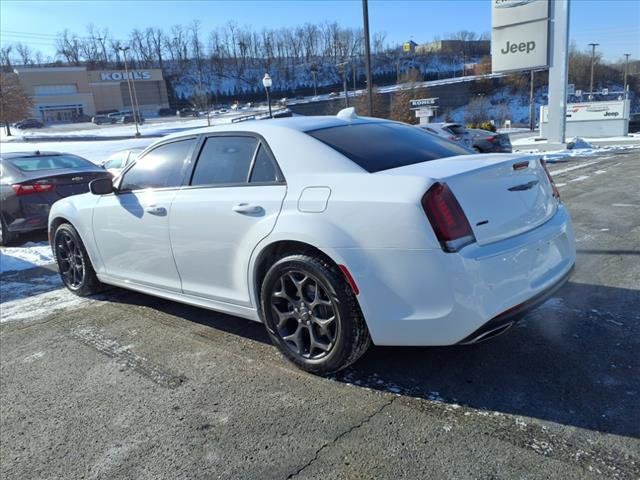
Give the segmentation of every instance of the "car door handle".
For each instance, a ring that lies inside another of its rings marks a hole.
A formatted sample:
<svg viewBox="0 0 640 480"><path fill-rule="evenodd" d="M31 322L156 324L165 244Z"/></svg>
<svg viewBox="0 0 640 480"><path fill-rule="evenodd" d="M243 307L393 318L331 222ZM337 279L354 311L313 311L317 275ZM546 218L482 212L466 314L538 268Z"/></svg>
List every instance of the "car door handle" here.
<svg viewBox="0 0 640 480"><path fill-rule="evenodd" d="M158 206L152 205L145 208L145 211L150 214L160 216L164 216L168 213L167 212L166 208Z"/></svg>
<svg viewBox="0 0 640 480"><path fill-rule="evenodd" d="M245 214L258 214L263 212L263 208L258 205L254 205L247 203L242 203L233 205L232 210L238 213Z"/></svg>

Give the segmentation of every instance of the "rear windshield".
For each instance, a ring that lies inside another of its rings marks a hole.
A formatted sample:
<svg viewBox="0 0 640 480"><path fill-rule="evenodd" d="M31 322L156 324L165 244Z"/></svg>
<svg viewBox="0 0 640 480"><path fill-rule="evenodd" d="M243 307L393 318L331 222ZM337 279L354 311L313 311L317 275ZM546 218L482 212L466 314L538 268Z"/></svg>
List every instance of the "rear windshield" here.
<svg viewBox="0 0 640 480"><path fill-rule="evenodd" d="M455 135L462 135L465 133L465 129L463 126L459 125L450 125L446 128L450 129L448 130Z"/></svg>
<svg viewBox="0 0 640 480"><path fill-rule="evenodd" d="M68 169L77 169L91 167L95 166L90 162L80 157L69 155L34 155L36 156L12 158L6 160L21 171L38 171L45 170Z"/></svg>
<svg viewBox="0 0 640 480"><path fill-rule="evenodd" d="M336 150L370 173L457 155L469 155L470 151L449 141L426 132L419 128L399 123L386 122L345 125L309 131L305 132Z"/></svg>

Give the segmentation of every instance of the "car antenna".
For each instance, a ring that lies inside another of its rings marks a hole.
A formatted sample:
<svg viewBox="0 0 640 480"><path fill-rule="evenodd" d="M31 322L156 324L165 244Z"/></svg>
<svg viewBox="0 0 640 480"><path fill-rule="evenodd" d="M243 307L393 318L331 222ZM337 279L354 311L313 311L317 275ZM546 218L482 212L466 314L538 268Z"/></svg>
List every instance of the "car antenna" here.
<svg viewBox="0 0 640 480"><path fill-rule="evenodd" d="M350 108L345 108L341 110L337 113L336 117L343 120L354 120L358 118L359 118L355 111L355 107L348 107Z"/></svg>

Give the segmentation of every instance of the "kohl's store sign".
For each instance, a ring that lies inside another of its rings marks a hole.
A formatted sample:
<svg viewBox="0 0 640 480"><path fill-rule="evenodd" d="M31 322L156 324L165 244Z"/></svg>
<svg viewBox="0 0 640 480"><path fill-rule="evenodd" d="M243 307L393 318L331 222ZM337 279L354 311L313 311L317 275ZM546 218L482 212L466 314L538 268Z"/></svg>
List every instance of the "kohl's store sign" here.
<svg viewBox="0 0 640 480"><path fill-rule="evenodd" d="M129 79L134 80L152 80L151 72L147 71L132 71L128 72L128 77L126 72L116 71L112 72L100 72L100 81L120 81Z"/></svg>

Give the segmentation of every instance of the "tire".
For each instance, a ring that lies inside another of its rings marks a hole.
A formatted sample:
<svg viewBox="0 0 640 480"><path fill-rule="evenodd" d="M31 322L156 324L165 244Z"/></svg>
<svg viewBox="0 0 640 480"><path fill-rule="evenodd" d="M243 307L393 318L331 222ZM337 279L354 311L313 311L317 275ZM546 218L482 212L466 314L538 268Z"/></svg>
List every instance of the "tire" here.
<svg viewBox="0 0 640 480"><path fill-rule="evenodd" d="M54 253L62 280L64 284L70 291L79 296L88 296L97 293L102 289L102 285L98 280L88 254L76 230L71 224L63 223L55 230L53 245Z"/></svg>
<svg viewBox="0 0 640 480"><path fill-rule="evenodd" d="M9 231L4 219L0 215L0 246L5 246L9 245L17 239L17 235L14 233Z"/></svg>
<svg viewBox="0 0 640 480"><path fill-rule="evenodd" d="M483 153L481 149L479 147L475 146L474 145L473 150L477 153Z"/></svg>
<svg viewBox="0 0 640 480"><path fill-rule="evenodd" d="M339 269L320 258L297 253L280 259L269 268L261 287L261 315L267 331L273 342L288 359L304 370L314 374L326 375L348 367L362 356L371 344L369 332L353 292Z"/></svg>

